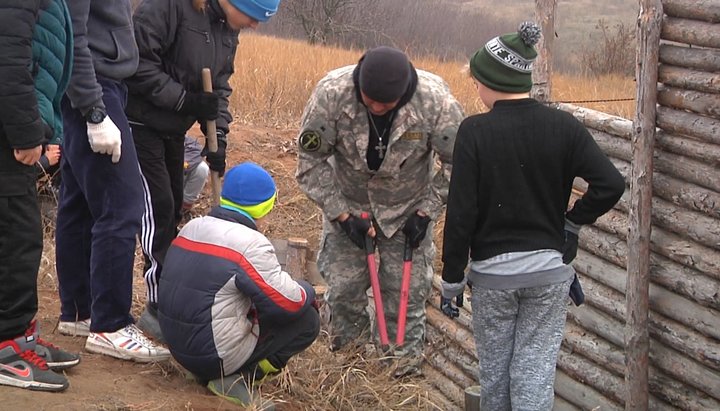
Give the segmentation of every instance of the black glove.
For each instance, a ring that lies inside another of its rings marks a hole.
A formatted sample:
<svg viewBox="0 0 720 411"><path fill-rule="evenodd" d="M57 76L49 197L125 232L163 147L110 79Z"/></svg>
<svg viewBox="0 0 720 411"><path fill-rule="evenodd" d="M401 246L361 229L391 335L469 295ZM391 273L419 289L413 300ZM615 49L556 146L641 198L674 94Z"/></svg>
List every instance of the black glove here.
<svg viewBox="0 0 720 411"><path fill-rule="evenodd" d="M354 215L350 214L346 220L339 223L350 239L354 243L361 249L365 250L365 237L371 226L370 220L356 217Z"/></svg>
<svg viewBox="0 0 720 411"><path fill-rule="evenodd" d="M427 228L431 220L429 216L421 216L414 212L406 221L402 231L409 240L411 248L418 248L420 244L426 235Z"/></svg>
<svg viewBox="0 0 720 411"><path fill-rule="evenodd" d="M203 92L198 93L192 92L186 92L183 104L178 111L183 114L195 116L199 121L213 120L217 119L219 114L219 96L213 93Z"/></svg>
<svg viewBox="0 0 720 411"><path fill-rule="evenodd" d="M218 172L219 177L224 176L226 165L226 156L227 138L223 131L217 131L217 143L218 147L216 153L209 152L207 141L200 155L206 157L210 170Z"/></svg>
<svg viewBox="0 0 720 411"><path fill-rule="evenodd" d="M578 278L575 273L574 279L572 283L569 291L569 295L571 299L576 306L581 306L584 302L585 296Z"/></svg>
<svg viewBox="0 0 720 411"><path fill-rule="evenodd" d="M565 230L565 239L564 244L562 249L563 259L563 264L570 264L575 258L577 254L578 246L578 235L570 231Z"/></svg>
<svg viewBox="0 0 720 411"><path fill-rule="evenodd" d="M451 318L455 318L459 317L459 308L454 307L452 303L452 299L440 296L440 308L443 313L447 316Z"/></svg>

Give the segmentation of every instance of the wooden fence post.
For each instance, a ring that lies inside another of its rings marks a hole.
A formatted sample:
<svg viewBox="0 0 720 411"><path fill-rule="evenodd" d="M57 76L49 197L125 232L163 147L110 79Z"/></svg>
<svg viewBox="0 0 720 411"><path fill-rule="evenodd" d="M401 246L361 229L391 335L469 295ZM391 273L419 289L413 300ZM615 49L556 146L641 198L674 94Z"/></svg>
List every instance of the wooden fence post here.
<svg viewBox="0 0 720 411"><path fill-rule="evenodd" d="M630 185L631 200L629 218L626 299L625 354L626 374L625 410L647 410L649 402L648 367L649 341L649 287L652 190L653 161L656 115L659 44L662 20L662 6L659 0L640 0L637 32L638 44L636 58L637 100L632 139L632 171Z"/></svg>
<svg viewBox="0 0 720 411"><path fill-rule="evenodd" d="M287 243L286 266L286 271L295 279L305 279L308 247L308 240L301 238L289 238Z"/></svg>
<svg viewBox="0 0 720 411"><path fill-rule="evenodd" d="M533 88L531 91L531 96L541 102L547 102L551 101L552 81L551 82L552 68L552 46L554 41L555 29L554 24L556 13L557 0L536 0L535 19L542 30L542 36L536 47L538 52L538 56L534 63L533 75Z"/></svg>

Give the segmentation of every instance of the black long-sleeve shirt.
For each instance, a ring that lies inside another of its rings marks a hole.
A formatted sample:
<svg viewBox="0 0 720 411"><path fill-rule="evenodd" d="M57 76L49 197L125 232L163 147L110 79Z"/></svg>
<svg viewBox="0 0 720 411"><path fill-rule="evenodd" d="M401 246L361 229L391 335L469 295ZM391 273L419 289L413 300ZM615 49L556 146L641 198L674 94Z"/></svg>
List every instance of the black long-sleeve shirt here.
<svg viewBox="0 0 720 411"><path fill-rule="evenodd" d="M443 253L443 279L450 283L460 282L470 254L471 260L483 260L503 253L549 249L561 250L564 239L563 232L565 218L576 224L590 224L613 207L624 191L625 181L619 172L600 149L584 126L570 114L545 106L533 99L498 100L491 111L466 118L460 126L455 145L444 234ZM587 193L566 212L573 181L577 175L589 183Z"/></svg>

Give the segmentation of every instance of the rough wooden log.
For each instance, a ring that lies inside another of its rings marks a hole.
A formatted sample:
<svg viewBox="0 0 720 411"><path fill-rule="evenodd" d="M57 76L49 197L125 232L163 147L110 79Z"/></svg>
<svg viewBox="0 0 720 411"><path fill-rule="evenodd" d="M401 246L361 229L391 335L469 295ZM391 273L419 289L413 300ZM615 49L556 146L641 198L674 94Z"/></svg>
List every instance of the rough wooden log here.
<svg viewBox="0 0 720 411"><path fill-rule="evenodd" d="M467 377L473 381L478 381L478 361L475 355L470 354L459 346L458 342L447 337L430 324L426 329L426 337L431 347L425 351L426 355L432 355L436 352L442 352L444 356L453 362Z"/></svg>
<svg viewBox="0 0 720 411"><path fill-rule="evenodd" d="M423 372L428 382L437 389L437 393L441 396L444 401L440 404L435 404L438 410L460 410L464 399L464 389L457 385L451 380L448 379L429 364L425 364L423 367Z"/></svg>
<svg viewBox="0 0 720 411"><path fill-rule="evenodd" d="M720 25L707 22L669 17L665 17L663 20L661 36L662 39L697 46L715 48L720 48Z"/></svg>
<svg viewBox="0 0 720 411"><path fill-rule="evenodd" d="M440 333L457 342L458 344L468 355L475 356L476 352L474 337L471 329L468 329L451 320L439 311L439 309L431 305L426 305L426 315L428 324L436 329Z"/></svg>
<svg viewBox="0 0 720 411"><path fill-rule="evenodd" d="M625 396L625 387L621 377L613 374L602 368L597 366L581 357L570 354L565 349L561 349L558 355L558 368L574 379L584 384L592 387L604 396L617 403L623 403Z"/></svg>
<svg viewBox="0 0 720 411"><path fill-rule="evenodd" d="M713 279L689 267L683 266L656 253L652 253L650 261L651 271L651 278L654 283L667 288L680 296L686 297L706 307L716 310L720 309L720 283ZM599 281L611 285L605 282L607 270L619 277L614 285L618 287L624 286L624 278L621 274L625 265L626 257L628 252L626 243L613 235L602 231L589 228L581 233L581 247L588 252L580 252L574 264L580 270L588 273ZM612 253L599 254L607 249L609 243L615 248ZM597 277L593 276L594 271L598 273ZM602 259L596 255L603 255Z"/></svg>
<svg viewBox="0 0 720 411"><path fill-rule="evenodd" d="M669 348L652 335L649 352L650 363L662 371L712 397L717 401L720 394L720 380L717 376L717 372L694 361L678 351ZM586 294L587 300L590 304L568 312L568 316L572 321L597 334L617 346L624 347L624 326L621 320L616 319L604 312L604 310L613 310L615 306L597 308L598 305L604 305L613 298L610 297L603 299L594 294ZM651 323L655 323L657 316L651 316ZM650 327L651 332L657 329L654 325Z"/></svg>
<svg viewBox="0 0 720 411"><path fill-rule="evenodd" d="M688 328L686 324L682 324L658 314L650 313L650 334L657 340L695 360L709 369L716 371L720 370L720 346L715 338L703 336L695 331ZM571 309L567 315L585 328L602 336L617 345L622 345L622 325L624 320L622 308L617 303L612 301L613 292L605 292L610 295L593 295L587 308L587 312L583 311L584 307ZM584 272L581 276L581 282L588 282ZM616 327L614 322L619 322ZM588 287L594 285L589 283Z"/></svg>
<svg viewBox="0 0 720 411"><path fill-rule="evenodd" d="M676 178L667 176L664 174L656 172L654 175L653 188L656 195L681 207L700 212L716 219L720 219L720 193L699 186L691 183L685 182Z"/></svg>
<svg viewBox="0 0 720 411"><path fill-rule="evenodd" d="M683 18L698 20L713 23L720 23L720 4L715 0L662 0L663 11L669 16Z"/></svg>
<svg viewBox="0 0 720 411"><path fill-rule="evenodd" d="M609 134L624 137L628 140L630 140L633 132L632 121L620 117L607 114L599 111L564 103L555 104L557 108L570 113L580 121L587 127L605 132Z"/></svg>
<svg viewBox="0 0 720 411"><path fill-rule="evenodd" d="M677 178L671 175L667 175L659 171L656 162L656 170L653 177L653 189L656 196L683 208L703 213L715 219L720 218L720 193ZM629 181L630 169L630 163L621 159L629 157L628 148L629 143L617 138L612 137L606 138L597 131L592 131L597 141L626 180ZM697 174L704 183L715 184L713 180L705 177L712 168L701 166L702 172L693 169L691 165L675 168L666 166L673 164L667 155L660 154L663 159L660 163L660 167L668 168L672 174L674 170L682 170L684 175ZM580 192L585 192L588 184L578 178L574 184L574 188Z"/></svg>
<svg viewBox="0 0 720 411"><path fill-rule="evenodd" d="M689 90L685 90L667 86L658 88L657 99L659 104L665 106L683 110L688 110L699 114L717 117L720 117L720 99L717 94L705 93Z"/></svg>
<svg viewBox="0 0 720 411"><path fill-rule="evenodd" d="M707 72L715 72L720 65L720 50L695 48L670 44L660 44L659 59L661 63L696 69Z"/></svg>
<svg viewBox="0 0 720 411"><path fill-rule="evenodd" d="M477 384L477 380L465 374L462 369L459 368L456 362L449 358L440 350L432 350L434 351L427 352L425 357L430 364L446 378L454 382L454 384L460 386L464 392L465 387L468 387L472 385Z"/></svg>
<svg viewBox="0 0 720 411"><path fill-rule="evenodd" d="M689 136L700 140L718 145L720 145L720 119L708 117L680 110L676 110L668 107L657 106L657 126L668 132Z"/></svg>
<svg viewBox="0 0 720 411"><path fill-rule="evenodd" d="M665 228L679 234L687 237L705 246L716 250L720 249L720 220L714 219L703 214L697 212L685 210L665 200L655 197L652 202L652 215L654 224L660 227Z"/></svg>
<svg viewBox="0 0 720 411"><path fill-rule="evenodd" d="M720 331L717 327L720 322L720 318L716 315L717 311L699 306L663 288L650 284L649 300L652 311L691 327L704 335L717 339ZM584 260L598 263L602 268L591 266L585 264L576 266L577 270L588 277L583 277L582 286L588 290L587 294L592 294L598 298L602 307L604 311L618 318L624 313L624 309L617 302L612 300L612 295L621 299L625 292L625 279L621 277L622 270L614 266L590 259ZM603 268L605 272L599 272Z"/></svg>
<svg viewBox="0 0 720 411"><path fill-rule="evenodd" d="M578 381L573 378L560 369L557 369L556 378L554 387L556 393L570 403L583 410L589 410L618 411L624 409L621 405L611 400L593 388Z"/></svg>
<svg viewBox="0 0 720 411"><path fill-rule="evenodd" d="M557 391L554 400L553 411L581 411L581 409L563 398L563 397L559 396Z"/></svg>
<svg viewBox="0 0 720 411"><path fill-rule="evenodd" d="M565 338L562 344L573 354L577 353L597 364L606 368L617 375L623 375L625 367L623 350L579 325L569 320L566 326ZM663 373L656 367L651 365L649 371L649 379L650 393L660 399L679 408L696 411L712 409L720 409L720 403L707 395Z"/></svg>
<svg viewBox="0 0 720 411"><path fill-rule="evenodd" d="M655 161L654 165L655 171L693 183L720 193L720 179L717 178L717 169L715 165L710 164L692 159L688 157L660 150L655 150ZM594 139L600 147L608 156L623 160L627 162L631 161L630 143L625 140L600 131L591 130ZM718 148L720 151L720 146L714 146L708 148Z"/></svg>
<svg viewBox="0 0 720 411"><path fill-rule="evenodd" d="M720 145L706 143L693 138L688 138L662 131L659 131L656 135L656 147L664 151L693 159L710 165L716 168L720 166Z"/></svg>
<svg viewBox="0 0 720 411"><path fill-rule="evenodd" d="M672 233L660 227L654 227L651 237L653 251L683 265L694 268L715 279L720 280L720 253ZM625 240L627 232L624 212L616 210L611 210L596 221L595 226L606 232L616 234Z"/></svg>
<svg viewBox="0 0 720 411"><path fill-rule="evenodd" d="M668 86L708 93L720 93L720 74L708 73L680 67L672 66L663 64L658 67L658 81Z"/></svg>
<svg viewBox="0 0 720 411"><path fill-rule="evenodd" d="M533 86L531 92L531 96L541 102L546 102L550 100L552 87L552 56L554 36L550 35L542 35L536 47L538 51L538 55L534 63L532 76L533 82ZM535 21L539 23L542 33L555 33L555 21L557 5L557 0L536 0L535 15Z"/></svg>
<svg viewBox="0 0 720 411"><path fill-rule="evenodd" d="M712 218L703 213L687 210L661 198L655 197L652 202L652 212L653 221L656 227L668 230L695 241L700 246L713 249L720 249L720 220ZM615 209L627 213L629 208L627 191L615 206ZM621 218L611 210L606 215L615 218ZM703 259L717 260L717 257L702 255ZM708 275L720 275L714 268ZM625 232L626 227L620 227L616 229ZM715 251L709 251L714 254L719 254ZM704 268L699 271L708 272ZM573 199L578 198L574 194Z"/></svg>
<svg viewBox="0 0 720 411"><path fill-rule="evenodd" d="M306 279L306 272L308 245L308 241L303 238L289 238L287 245L286 270L294 279Z"/></svg>

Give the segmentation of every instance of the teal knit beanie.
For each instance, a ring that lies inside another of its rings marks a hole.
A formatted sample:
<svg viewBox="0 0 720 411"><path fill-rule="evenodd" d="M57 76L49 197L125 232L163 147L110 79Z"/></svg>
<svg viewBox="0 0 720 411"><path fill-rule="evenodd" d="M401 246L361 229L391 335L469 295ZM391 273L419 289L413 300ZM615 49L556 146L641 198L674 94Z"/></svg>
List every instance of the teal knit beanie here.
<svg viewBox="0 0 720 411"><path fill-rule="evenodd" d="M523 22L516 33L505 34L494 38L487 42L485 46L477 51L470 60L470 71L475 78L489 88L500 92L515 93L529 92L532 87L532 75L533 63L537 56L534 46L540 39L541 30L534 22Z"/></svg>

